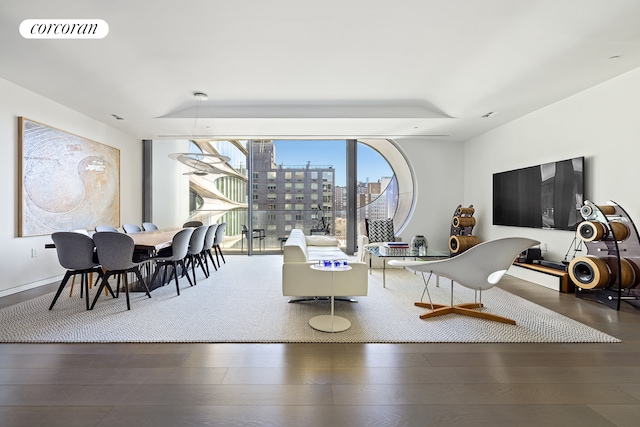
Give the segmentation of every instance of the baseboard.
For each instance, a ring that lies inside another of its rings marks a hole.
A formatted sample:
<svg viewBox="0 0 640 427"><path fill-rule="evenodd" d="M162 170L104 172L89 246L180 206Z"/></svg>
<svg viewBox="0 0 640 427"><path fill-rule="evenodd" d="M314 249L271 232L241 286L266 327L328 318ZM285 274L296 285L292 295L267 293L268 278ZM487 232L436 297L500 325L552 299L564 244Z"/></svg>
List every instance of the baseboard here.
<svg viewBox="0 0 640 427"><path fill-rule="evenodd" d="M64 276L60 275L61 276L55 276L26 284L21 285L11 288L0 291L0 297L8 296L17 293L29 290L42 286L50 284L57 281L61 281Z"/></svg>

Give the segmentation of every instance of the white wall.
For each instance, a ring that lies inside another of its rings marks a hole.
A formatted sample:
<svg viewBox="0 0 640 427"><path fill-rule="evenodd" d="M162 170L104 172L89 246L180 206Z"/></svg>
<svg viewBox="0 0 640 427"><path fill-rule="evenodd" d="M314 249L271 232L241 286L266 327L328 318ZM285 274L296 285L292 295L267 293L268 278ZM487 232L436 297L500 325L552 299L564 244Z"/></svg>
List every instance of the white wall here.
<svg viewBox="0 0 640 427"><path fill-rule="evenodd" d="M458 205L465 205L463 198L464 179L463 158L464 144L445 141L435 141L425 138L403 139L396 141L407 157L415 173L417 189L416 194L416 206L408 224L401 234L402 240L409 242L414 235L424 235L429 243L429 248L448 252L448 241L450 234L452 216Z"/></svg>
<svg viewBox="0 0 640 427"><path fill-rule="evenodd" d="M152 208L153 222L160 228L169 228L181 225L188 219L189 211L189 177L182 174L190 170L179 162L168 157L172 153L182 153L189 152L190 141L186 140L153 140L152 145L152 197L153 201Z"/></svg>
<svg viewBox="0 0 640 427"><path fill-rule="evenodd" d="M65 271L58 264L55 250L45 249L44 244L51 242L50 236L17 237L18 221L18 117L22 116L107 145L120 149L121 177L121 221L140 222L142 217L142 148L141 141L104 124L94 120L4 80L0 79L0 144L3 154L0 158L0 199L6 204L0 212L0 292L1 296L49 283ZM31 249L37 249L37 258L31 258Z"/></svg>
<svg viewBox="0 0 640 427"><path fill-rule="evenodd" d="M492 226L492 173L585 155L585 198L601 205L612 199L629 213L636 224L640 226L640 178L639 174L640 156L640 68L623 75L530 114L485 134L465 142L464 157L464 198L466 204L472 203L476 208L478 219L477 233L482 240L515 235L534 238L546 244L546 259L562 261L574 237L574 232L498 226Z"/></svg>

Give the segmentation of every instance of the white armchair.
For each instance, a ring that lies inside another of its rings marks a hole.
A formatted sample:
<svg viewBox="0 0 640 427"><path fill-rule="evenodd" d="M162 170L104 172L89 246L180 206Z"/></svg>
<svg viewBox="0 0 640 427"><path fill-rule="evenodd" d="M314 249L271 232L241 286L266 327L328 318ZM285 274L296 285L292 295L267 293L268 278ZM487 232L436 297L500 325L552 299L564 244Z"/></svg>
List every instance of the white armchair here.
<svg viewBox="0 0 640 427"><path fill-rule="evenodd" d="M391 219L383 220L371 220L365 219L366 234L359 234L357 240L357 251L356 255L357 261L365 263L372 268L383 268L383 259L376 257L372 257L370 253L366 250L367 247L380 246L386 242L398 240L394 232L393 222Z"/></svg>

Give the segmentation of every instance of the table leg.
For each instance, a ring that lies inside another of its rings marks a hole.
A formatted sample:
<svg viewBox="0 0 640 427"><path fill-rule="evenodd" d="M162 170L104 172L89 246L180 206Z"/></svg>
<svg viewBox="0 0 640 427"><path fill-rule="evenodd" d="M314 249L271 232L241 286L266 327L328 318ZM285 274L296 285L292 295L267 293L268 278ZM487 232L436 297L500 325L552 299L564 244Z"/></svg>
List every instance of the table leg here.
<svg viewBox="0 0 640 427"><path fill-rule="evenodd" d="M349 320L340 316L334 316L334 272L331 272L332 278L331 310L331 315L322 315L313 317L309 321L309 325L315 329L325 332L341 332L350 328L351 324Z"/></svg>
<svg viewBox="0 0 640 427"><path fill-rule="evenodd" d="M385 258L381 258L383 259L383 288L386 288L386 260Z"/></svg>

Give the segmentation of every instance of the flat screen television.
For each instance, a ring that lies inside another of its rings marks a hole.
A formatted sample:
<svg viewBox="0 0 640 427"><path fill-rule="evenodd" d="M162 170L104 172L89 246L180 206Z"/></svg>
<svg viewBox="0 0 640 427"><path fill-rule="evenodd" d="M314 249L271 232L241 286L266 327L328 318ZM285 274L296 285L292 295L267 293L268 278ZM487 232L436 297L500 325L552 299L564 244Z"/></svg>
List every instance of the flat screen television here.
<svg viewBox="0 0 640 427"><path fill-rule="evenodd" d="M583 204L584 178L584 156L570 159L537 165L520 169L497 173L493 175L493 225L499 225L562 230L575 230L582 219L579 211Z"/></svg>

